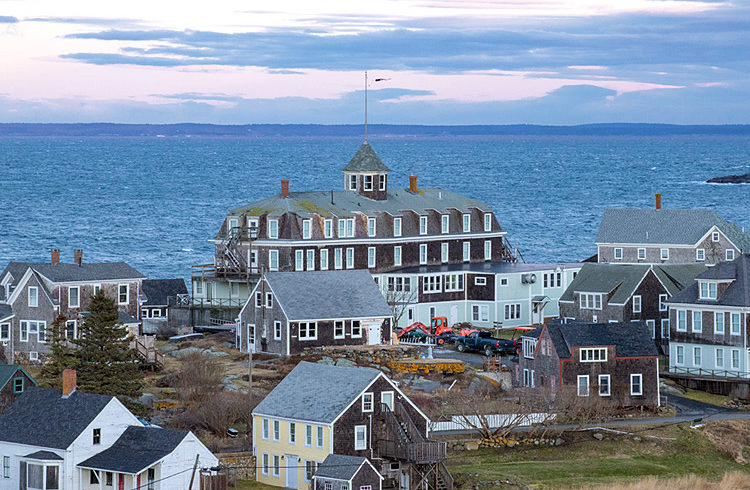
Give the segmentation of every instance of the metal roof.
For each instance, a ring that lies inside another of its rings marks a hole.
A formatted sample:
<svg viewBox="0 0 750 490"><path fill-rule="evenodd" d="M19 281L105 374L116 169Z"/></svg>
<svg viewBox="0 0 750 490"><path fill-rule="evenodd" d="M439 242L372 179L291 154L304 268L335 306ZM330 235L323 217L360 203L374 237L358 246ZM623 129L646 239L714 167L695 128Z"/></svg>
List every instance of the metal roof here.
<svg viewBox="0 0 750 490"><path fill-rule="evenodd" d="M365 141L360 147L348 164L341 170L345 172L370 172L385 173L391 171L388 167L384 165L382 161L372 148L369 142Z"/></svg>

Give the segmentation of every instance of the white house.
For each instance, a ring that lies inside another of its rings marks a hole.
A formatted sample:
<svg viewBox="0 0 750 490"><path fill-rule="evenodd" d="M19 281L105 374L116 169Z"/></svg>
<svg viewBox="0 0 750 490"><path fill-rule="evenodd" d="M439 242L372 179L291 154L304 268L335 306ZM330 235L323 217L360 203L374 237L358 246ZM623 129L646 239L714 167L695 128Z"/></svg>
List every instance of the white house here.
<svg viewBox="0 0 750 490"><path fill-rule="evenodd" d="M0 488L32 490L98 490L144 488L151 490L188 489L193 466L197 455L199 469L216 466L219 460L189 431L179 431L144 426L116 397L76 392L75 371L65 370L62 390L38 388L28 389L0 418L0 457L2 461L0 476ZM198 490L199 484L197 477L191 490Z"/></svg>

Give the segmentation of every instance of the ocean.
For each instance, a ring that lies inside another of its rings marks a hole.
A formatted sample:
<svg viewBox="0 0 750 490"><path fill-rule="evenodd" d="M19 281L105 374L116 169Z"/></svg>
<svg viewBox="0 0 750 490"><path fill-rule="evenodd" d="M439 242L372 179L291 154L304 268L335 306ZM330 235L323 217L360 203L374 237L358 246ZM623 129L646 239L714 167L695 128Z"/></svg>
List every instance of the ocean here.
<svg viewBox="0 0 750 490"><path fill-rule="evenodd" d="M362 138L318 136L272 137L20 137L0 136L0 269L11 260L47 261L50 248L61 248L63 261L71 262L74 248L84 249L84 261L126 261L151 278L188 277L190 265L213 262L213 245L207 241L215 235L228 209L280 192L280 179L290 179L291 191L343 189L344 179L340 170L357 151ZM604 207L652 207L655 193L662 192L664 208L710 207L726 218L750 229L750 185L717 185L704 183L709 177L750 172L750 135L581 136L426 136L372 137L370 143L390 169L389 186L407 187L409 174L417 175L419 186L440 186L490 203L513 246L519 248L528 262L573 261L595 254L594 238Z"/></svg>

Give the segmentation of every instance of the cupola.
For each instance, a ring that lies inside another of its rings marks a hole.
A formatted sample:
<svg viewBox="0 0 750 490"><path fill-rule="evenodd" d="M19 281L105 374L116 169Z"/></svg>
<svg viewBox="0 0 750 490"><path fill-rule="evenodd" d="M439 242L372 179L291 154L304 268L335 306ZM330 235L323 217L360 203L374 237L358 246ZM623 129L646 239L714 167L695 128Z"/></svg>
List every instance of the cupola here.
<svg viewBox="0 0 750 490"><path fill-rule="evenodd" d="M369 142L365 141L351 160L342 170L345 175L345 190L356 192L363 196L376 200L387 200L387 174L390 170L382 161L372 148Z"/></svg>

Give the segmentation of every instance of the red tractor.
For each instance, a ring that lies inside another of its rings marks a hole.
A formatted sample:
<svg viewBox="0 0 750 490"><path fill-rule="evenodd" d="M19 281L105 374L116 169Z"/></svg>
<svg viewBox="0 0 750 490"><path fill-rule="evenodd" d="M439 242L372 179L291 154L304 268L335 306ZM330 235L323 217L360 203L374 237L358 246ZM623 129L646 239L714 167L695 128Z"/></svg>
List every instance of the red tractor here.
<svg viewBox="0 0 750 490"><path fill-rule="evenodd" d="M434 340L438 345L442 345L454 334L453 330L449 327L446 317L432 317L429 328L420 322L416 322L400 330L397 334L398 341L419 342L426 343L430 340Z"/></svg>

